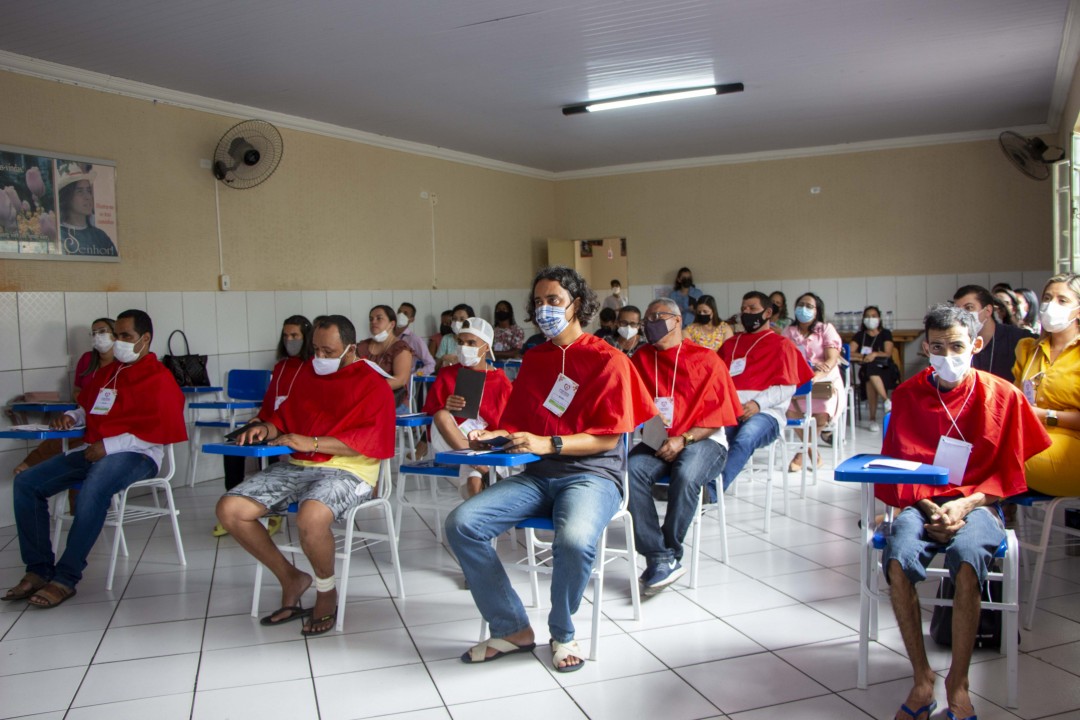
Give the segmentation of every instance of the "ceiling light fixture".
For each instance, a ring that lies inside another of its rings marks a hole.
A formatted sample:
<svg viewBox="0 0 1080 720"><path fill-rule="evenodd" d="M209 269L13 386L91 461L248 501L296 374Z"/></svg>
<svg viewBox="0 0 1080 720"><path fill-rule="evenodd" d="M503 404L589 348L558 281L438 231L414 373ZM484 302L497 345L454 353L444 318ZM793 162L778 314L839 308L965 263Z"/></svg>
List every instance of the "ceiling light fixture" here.
<svg viewBox="0 0 1080 720"><path fill-rule="evenodd" d="M623 108L690 98L743 92L744 87L741 82L682 89L647 92L626 96L562 107L563 115L571 115Z"/></svg>

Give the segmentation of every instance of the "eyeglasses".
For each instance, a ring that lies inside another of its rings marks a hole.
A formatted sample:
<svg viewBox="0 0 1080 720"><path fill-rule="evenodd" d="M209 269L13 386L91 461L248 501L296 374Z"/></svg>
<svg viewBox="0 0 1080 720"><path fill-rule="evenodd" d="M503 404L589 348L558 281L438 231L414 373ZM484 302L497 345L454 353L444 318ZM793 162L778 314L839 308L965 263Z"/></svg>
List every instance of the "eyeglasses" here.
<svg viewBox="0 0 1080 720"><path fill-rule="evenodd" d="M618 321L617 325L620 327L639 328L641 323L636 322Z"/></svg>
<svg viewBox="0 0 1080 720"><path fill-rule="evenodd" d="M676 317L676 315L672 313L666 312L659 312L649 315L645 316L645 321L652 322L658 320L664 320Z"/></svg>
<svg viewBox="0 0 1080 720"><path fill-rule="evenodd" d="M89 332L91 338L95 337L99 335L113 335L112 331L105 329L101 330L97 330Z"/></svg>

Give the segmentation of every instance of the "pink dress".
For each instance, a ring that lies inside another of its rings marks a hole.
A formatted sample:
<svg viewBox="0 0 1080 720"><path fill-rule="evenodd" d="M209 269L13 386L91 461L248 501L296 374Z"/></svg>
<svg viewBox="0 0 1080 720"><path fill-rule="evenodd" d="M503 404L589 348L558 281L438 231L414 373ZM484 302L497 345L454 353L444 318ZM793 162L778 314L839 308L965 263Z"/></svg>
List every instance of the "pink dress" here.
<svg viewBox="0 0 1080 720"><path fill-rule="evenodd" d="M782 335L792 341L810 365L824 361L827 348L841 351L842 341L834 326L828 323L816 323L809 336L802 335L797 324L794 323L783 330ZM837 363L825 378L834 385L833 397L828 400L812 400L812 414L825 414L831 419L846 406L846 394L839 365ZM801 399L793 399L791 408L801 413L805 411L805 406Z"/></svg>

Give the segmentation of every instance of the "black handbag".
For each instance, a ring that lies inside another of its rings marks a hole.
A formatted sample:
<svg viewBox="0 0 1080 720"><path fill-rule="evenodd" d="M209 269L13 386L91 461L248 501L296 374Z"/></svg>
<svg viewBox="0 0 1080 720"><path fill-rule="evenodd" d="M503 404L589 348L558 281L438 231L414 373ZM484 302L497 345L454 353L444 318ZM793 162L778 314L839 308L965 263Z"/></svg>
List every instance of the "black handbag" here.
<svg viewBox="0 0 1080 720"><path fill-rule="evenodd" d="M975 640L975 647L985 649L1000 649L1001 645L1003 623L1002 610L981 609ZM935 643L942 646L952 647L952 626L953 608L949 606L935 606L933 612L930 625L930 634ZM989 602L993 597L1002 598L1002 581L990 581L982 587L982 600ZM943 577L937 592L937 598L953 598L955 593L955 585L950 577Z"/></svg>
<svg viewBox="0 0 1080 720"><path fill-rule="evenodd" d="M211 385L207 371L207 356L191 354L186 334L180 330L175 330L169 336L167 346L169 354L162 359L163 365L172 373L178 384L182 387L207 387ZM185 355L175 355L171 347L173 336L179 333L184 340L185 344Z"/></svg>

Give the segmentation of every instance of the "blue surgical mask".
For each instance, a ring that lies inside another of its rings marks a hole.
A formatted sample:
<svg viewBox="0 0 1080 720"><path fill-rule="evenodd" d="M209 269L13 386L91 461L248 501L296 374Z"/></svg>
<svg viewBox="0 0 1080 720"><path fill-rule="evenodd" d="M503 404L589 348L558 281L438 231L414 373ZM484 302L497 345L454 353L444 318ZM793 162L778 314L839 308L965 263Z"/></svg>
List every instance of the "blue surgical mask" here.
<svg viewBox="0 0 1080 720"><path fill-rule="evenodd" d="M796 319L801 323L808 323L812 321L816 318L816 310L805 307L799 306L795 309Z"/></svg>
<svg viewBox="0 0 1080 720"><path fill-rule="evenodd" d="M569 320L566 317L566 308L549 305L542 305L535 310L535 321L543 334L548 338L554 338L563 332L569 324Z"/></svg>

